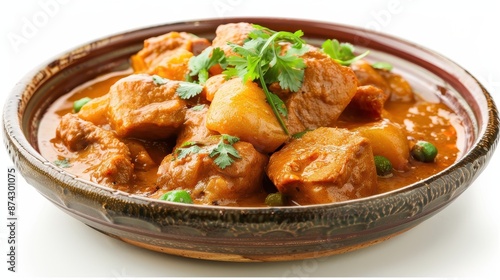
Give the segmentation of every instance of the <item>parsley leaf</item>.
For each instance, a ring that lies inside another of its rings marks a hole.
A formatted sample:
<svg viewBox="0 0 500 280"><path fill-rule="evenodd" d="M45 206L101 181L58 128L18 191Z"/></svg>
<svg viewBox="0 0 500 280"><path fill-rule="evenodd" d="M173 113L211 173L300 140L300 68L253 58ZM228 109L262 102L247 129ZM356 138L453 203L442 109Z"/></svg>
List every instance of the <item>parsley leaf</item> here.
<svg viewBox="0 0 500 280"><path fill-rule="evenodd" d="M371 65L371 66L376 69L386 70L387 71L391 71L393 68L392 64L391 64L387 62L376 62Z"/></svg>
<svg viewBox="0 0 500 280"><path fill-rule="evenodd" d="M182 99L189 99L199 94L200 94L204 87L200 85L195 83L185 82L179 82L179 85L176 90L177 95Z"/></svg>
<svg viewBox="0 0 500 280"><path fill-rule="evenodd" d="M258 80L265 94L266 98L285 133L289 134L282 116L287 117L287 110L283 102L278 96L271 93L266 85L275 82L279 82L281 88L295 92L299 90L302 84L304 76L304 70L306 66L300 55L306 52L308 48L306 43L302 38L303 32L299 30L293 33L285 31L281 31L277 32L262 26L257 25L253 25L254 29L249 35L249 39L241 46L234 44L229 44L234 52L240 56L230 56L227 60L229 67L223 73L229 78L236 76L240 77L244 82ZM283 43L287 43L287 49L284 53L282 49Z"/></svg>
<svg viewBox="0 0 500 280"><path fill-rule="evenodd" d="M241 157L236 149L232 145L240 140L239 138L225 134L221 134L221 139L215 149L212 150L209 155L211 158L215 158L214 163L222 169L224 169L232 164L234 161L233 157L239 159ZM225 143L226 140L229 144Z"/></svg>
<svg viewBox="0 0 500 280"><path fill-rule="evenodd" d="M207 48L201 53L197 56L190 58L188 64L189 70L190 68L189 76L193 77L198 76L198 84L204 84L209 77L209 73L208 71L213 65L220 64L223 69L227 66L225 54L221 49L217 47L218 48Z"/></svg>
<svg viewBox="0 0 500 280"><path fill-rule="evenodd" d="M349 43L339 43L339 41L335 39L332 40L328 39L322 45L322 51L333 59L338 63L344 66L348 66L354 62L368 55L369 51L364 52L364 53L357 56L354 55L354 46Z"/></svg>

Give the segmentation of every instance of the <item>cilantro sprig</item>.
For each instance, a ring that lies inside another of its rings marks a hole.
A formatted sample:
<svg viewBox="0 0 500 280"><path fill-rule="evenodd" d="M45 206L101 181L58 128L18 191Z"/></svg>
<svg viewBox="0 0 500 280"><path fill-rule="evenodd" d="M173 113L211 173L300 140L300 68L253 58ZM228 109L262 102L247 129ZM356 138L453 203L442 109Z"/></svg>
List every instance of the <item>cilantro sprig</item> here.
<svg viewBox="0 0 500 280"><path fill-rule="evenodd" d="M230 43L232 50L240 56L227 57L227 62L229 67L223 73L229 78L236 76L240 77L244 82L258 80L265 94L266 98L286 135L290 134L282 117L287 117L288 113L284 102L276 95L268 90L267 84L278 82L282 89L294 92L298 91L302 84L304 76L304 70L306 66L300 55L307 51L307 45L302 38L303 32L299 30L293 33L285 31L276 31L257 25L253 25L254 29L249 35L249 39L242 46ZM283 52L283 43L287 43L288 47Z"/></svg>
<svg viewBox="0 0 500 280"><path fill-rule="evenodd" d="M227 65L225 53L219 48L217 47L215 48L207 48L201 53L197 56L191 57L188 63L189 71L190 69L189 75L187 79L189 81L193 81L193 77L197 77L197 80L199 84L203 85L209 77L209 69L214 66L218 64L224 69L225 69Z"/></svg>
<svg viewBox="0 0 500 280"><path fill-rule="evenodd" d="M328 39L322 45L322 51L333 59L338 63L344 66L348 66L354 62L368 55L369 51L367 51L357 56L354 53L354 46L349 43L339 43L339 41L335 39L332 40Z"/></svg>
<svg viewBox="0 0 500 280"><path fill-rule="evenodd" d="M174 156L173 160L182 159L186 157L191 154L196 154L202 152L208 153L210 158L213 158L215 163L219 168L224 169L229 166L237 159L241 158L240 153L232 146L240 140L238 137L233 136L226 134L221 134L219 142L215 145L208 149L200 147L198 143L188 141L183 143L180 148L177 148L174 152Z"/></svg>

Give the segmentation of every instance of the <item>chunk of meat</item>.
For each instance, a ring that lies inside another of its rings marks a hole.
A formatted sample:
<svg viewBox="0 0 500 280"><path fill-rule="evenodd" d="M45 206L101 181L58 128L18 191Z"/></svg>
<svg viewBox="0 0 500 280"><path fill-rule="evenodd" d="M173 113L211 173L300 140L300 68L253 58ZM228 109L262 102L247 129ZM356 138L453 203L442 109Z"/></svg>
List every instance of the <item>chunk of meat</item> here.
<svg viewBox="0 0 500 280"><path fill-rule="evenodd" d="M249 81L244 84L240 78L235 78L224 83L216 92L207 114L206 123L207 128L218 132L221 134L227 134L238 137L243 141L253 144L256 149L267 153L272 152L285 142L288 138L281 127L269 104L266 101L265 95L262 89L255 83Z"/></svg>
<svg viewBox="0 0 500 280"><path fill-rule="evenodd" d="M198 54L206 48L210 46L210 42L204 38L200 38L185 32L170 32L160 36L150 38L144 41L144 47L136 54L131 57L131 63L132 67L136 73L147 73L151 74L155 73L162 74L163 77L173 79L180 76L183 72L187 72L187 63L190 57ZM169 66L168 63L175 63ZM183 75L180 80L184 79Z"/></svg>
<svg viewBox="0 0 500 280"><path fill-rule="evenodd" d="M391 94L391 90L389 85L385 79L371 66L371 64L366 61L362 60L358 60L351 64L350 66L353 70L358 80L359 86L371 85L380 89L384 92L384 99L387 100Z"/></svg>
<svg viewBox="0 0 500 280"><path fill-rule="evenodd" d="M131 161L130 152L127 146L123 143L111 132L98 127L90 122L83 120L72 114L65 114L62 118L60 123L56 131L57 137L72 151L79 151L78 155L86 161L90 166L86 172L90 174L90 178L96 182L113 187L117 187L118 185L127 184L131 179L133 175L134 166Z"/></svg>
<svg viewBox="0 0 500 280"><path fill-rule="evenodd" d="M174 149L181 147L182 144L189 141L191 142L207 144L209 143L204 143L210 136L219 134L217 132L210 130L206 127L206 118L208 110L208 105L200 105L201 107L194 107L187 110L186 113L185 120L177 137L176 146Z"/></svg>
<svg viewBox="0 0 500 280"><path fill-rule="evenodd" d="M207 100L211 102L213 99L217 91L226 81L226 76L222 74L218 74L211 77L205 82L202 94L204 94L206 99Z"/></svg>
<svg viewBox="0 0 500 280"><path fill-rule="evenodd" d="M158 185L160 189L155 196L159 196L168 191L178 189L183 189L189 191L195 203L218 205L236 205L239 199L251 196L263 191L261 187L264 174L264 169L268 160L267 156L256 151L250 143L240 141L233 145L241 157L224 169L219 168L208 154L203 152L193 154L181 159L175 159L172 154L167 156L162 162L158 170Z"/></svg>
<svg viewBox="0 0 500 280"><path fill-rule="evenodd" d="M243 22L238 23L231 23L227 24L219 25L216 30L216 36L212 42L213 48L218 47L223 50L226 56L232 56L237 54L233 52L230 46L228 46L228 43L231 43L242 46L248 37L249 33L254 30L253 26L249 23Z"/></svg>
<svg viewBox="0 0 500 280"><path fill-rule="evenodd" d="M130 152L131 158L133 163L136 170L146 171L151 169L157 166L157 165L143 144L139 140L131 139L125 139L124 142L127 146Z"/></svg>
<svg viewBox="0 0 500 280"><path fill-rule="evenodd" d="M145 139L165 139L175 134L178 130L184 121L185 110L187 109L186 102L178 97L176 90L179 84L177 81L168 80L164 85L156 85L151 76L143 74L134 74L118 80L110 89L109 94L109 108L108 115L111 126L116 132L119 137L135 137Z"/></svg>
<svg viewBox="0 0 500 280"><path fill-rule="evenodd" d="M381 70L376 70L387 82L391 90L390 100L393 101L409 102L413 102L415 97L412 89L409 83L400 75L391 71Z"/></svg>
<svg viewBox="0 0 500 280"><path fill-rule="evenodd" d="M410 102L414 100L414 95L410 85L402 76L391 71L373 68L367 61L359 60L350 65L354 71L358 79L360 85L371 85L379 88L385 93L385 100L391 99L393 101L399 101Z"/></svg>
<svg viewBox="0 0 500 280"><path fill-rule="evenodd" d="M285 93L278 91L274 87L272 90L284 99L288 112L288 117L286 121L289 132L293 134L304 131L308 129L314 129L320 127L330 127L334 126L337 119L349 103L355 94L357 89L357 80L355 75L351 69L340 65L319 50L313 48L302 56L306 65L302 87L297 92Z"/></svg>
<svg viewBox="0 0 500 280"><path fill-rule="evenodd" d="M292 141L271 156L267 170L267 174L279 191L287 196L292 200L302 205L337 202L369 196L375 194L377 189L377 175L372 150L369 140L345 129L329 128L322 127L307 133L301 138Z"/></svg>
<svg viewBox="0 0 500 280"><path fill-rule="evenodd" d="M384 107L386 101L386 97L383 91L379 88L372 85L366 85L364 86L358 86L357 90L355 95L349 104L344 113L348 113L352 115L356 115L358 117L362 117L377 120L381 119Z"/></svg>

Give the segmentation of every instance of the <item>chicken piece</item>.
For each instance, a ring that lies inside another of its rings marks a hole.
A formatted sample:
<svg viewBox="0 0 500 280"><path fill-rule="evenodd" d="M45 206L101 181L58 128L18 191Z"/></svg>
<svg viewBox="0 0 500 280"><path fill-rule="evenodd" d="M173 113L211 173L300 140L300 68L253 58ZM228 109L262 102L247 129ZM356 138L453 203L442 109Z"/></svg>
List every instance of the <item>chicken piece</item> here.
<svg viewBox="0 0 500 280"><path fill-rule="evenodd" d="M206 125L208 129L216 131L222 134L227 134L238 137L243 141L253 144L256 149L265 153L269 153L274 151L288 139L280 125L270 106L266 101L265 95L262 89L255 83L249 81L243 84L240 78L235 78L224 83L217 91L213 99L207 114Z"/></svg>
<svg viewBox="0 0 500 280"><path fill-rule="evenodd" d="M134 166L131 161L130 152L127 146L123 143L111 132L98 127L90 122L80 119L74 114L65 114L62 118L56 132L57 137L64 143L69 150L78 152L79 158L86 158L81 162L86 162L90 167L85 171L90 174L90 178L96 182L113 187L129 183L133 175Z"/></svg>
<svg viewBox="0 0 500 280"><path fill-rule="evenodd" d="M158 178L157 183L160 189L154 196L159 197L164 193L171 190L179 189L188 190L195 203L214 205L236 205L239 199L245 198L256 194L262 191L262 182L264 174L264 169L268 160L267 156L256 151L250 143L239 141L232 146L240 153L241 159L236 159L232 164L224 169L218 167L208 153L204 152L189 155L181 159L176 159L172 154L167 156L162 162L158 170Z"/></svg>
<svg viewBox="0 0 500 280"><path fill-rule="evenodd" d="M386 157L391 163L394 169L401 171L405 171L408 170L408 165L410 153L406 132L401 126L386 119L380 121L366 124L351 128L350 130L358 132L364 137L368 138L371 143L373 154Z"/></svg>
<svg viewBox="0 0 500 280"><path fill-rule="evenodd" d="M384 103L389 98L391 94L391 90L389 85L385 79L380 75L378 71L371 66L367 61L362 60L358 60L351 64L350 66L353 70L358 80L359 85L362 86L370 85L378 88L382 90L384 94Z"/></svg>
<svg viewBox="0 0 500 280"><path fill-rule="evenodd" d="M173 79L176 77L182 76L180 80L184 80L183 72L187 74L187 64L191 56L200 54L206 48L210 46L210 42L204 38L200 38L185 32L170 32L160 36L150 38L144 41L144 47L136 54L131 57L131 64L135 73L147 73L151 74L156 73L166 78ZM168 63L174 63L169 66Z"/></svg>
<svg viewBox="0 0 500 280"><path fill-rule="evenodd" d="M357 117L362 117L377 120L381 119L384 107L386 101L386 97L383 91L379 88L372 85L366 85L364 86L358 86L357 90L355 95L344 112Z"/></svg>
<svg viewBox="0 0 500 280"><path fill-rule="evenodd" d="M414 101L414 95L411 87L407 81L398 74L385 70L373 68L367 61L359 60L350 65L354 71L358 79L360 85L371 85L379 88L385 93L385 100L409 102Z"/></svg>
<svg viewBox="0 0 500 280"><path fill-rule="evenodd" d="M109 106L108 115L111 126L116 132L119 137L134 137L151 140L168 138L178 131L184 120L185 111L187 107L185 101L179 98L176 92L179 82L168 80L167 83L160 85L155 84L151 76L143 74L134 74L121 79L110 88L109 95Z"/></svg>
<svg viewBox="0 0 500 280"><path fill-rule="evenodd" d="M131 139L125 139L124 142L127 146L130 152L132 161L134 165L135 170L146 171L151 169L157 166L157 165L143 144L139 140Z"/></svg>
<svg viewBox="0 0 500 280"><path fill-rule="evenodd" d="M213 99L217 91L226 81L226 76L222 74L218 74L211 77L205 82L203 92L202 92L207 100L211 102Z"/></svg>
<svg viewBox="0 0 500 280"><path fill-rule="evenodd" d="M410 85L402 76L391 71L381 70L376 71L385 79L389 86L391 90L391 94L390 99L391 101L412 102L414 101L414 94L412 89Z"/></svg>
<svg viewBox="0 0 500 280"><path fill-rule="evenodd" d="M227 57L238 54L234 53L228 43L232 43L242 46L248 37L249 33L254 30L253 26L249 23L243 22L238 23L231 23L218 26L216 30L216 36L212 42L212 46L215 48L218 47L223 50Z"/></svg>
<svg viewBox="0 0 500 280"><path fill-rule="evenodd" d="M375 194L377 189L377 175L372 150L369 140L345 129L329 128L322 127L304 134L303 137L292 141L271 156L267 169L268 176L280 192L284 194L290 199L302 205L317 204L337 202L369 196Z"/></svg>
<svg viewBox="0 0 500 280"><path fill-rule="evenodd" d="M176 146L174 150L181 147L183 143L188 142L199 143L203 143L208 138L213 135L217 135L218 133L214 131L210 130L206 127L206 118L208 110L208 105L200 105L201 107L194 107L187 110L186 113L185 120L177 137Z"/></svg>
<svg viewBox="0 0 500 280"><path fill-rule="evenodd" d="M284 99L288 112L288 116L286 123L290 134L294 134L300 132L321 127L329 127L334 126L337 119L349 103L355 94L357 89L357 80L355 75L351 69L340 65L334 61L328 56L315 48L310 48L312 49L302 56L306 65L302 87L297 92L287 93L276 89L276 86L270 89Z"/></svg>
<svg viewBox="0 0 500 280"><path fill-rule="evenodd" d="M96 125L101 126L99 125L104 125L108 123L108 115L109 96L110 95L106 94L102 96L95 98L91 100L82 107L78 113L78 117L84 120L91 122Z"/></svg>

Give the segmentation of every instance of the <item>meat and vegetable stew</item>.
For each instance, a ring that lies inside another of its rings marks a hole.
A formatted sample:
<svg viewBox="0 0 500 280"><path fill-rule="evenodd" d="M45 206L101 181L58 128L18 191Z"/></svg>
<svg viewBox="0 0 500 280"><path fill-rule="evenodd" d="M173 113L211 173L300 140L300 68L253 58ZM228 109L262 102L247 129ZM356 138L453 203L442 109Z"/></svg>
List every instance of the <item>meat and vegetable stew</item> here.
<svg viewBox="0 0 500 280"><path fill-rule="evenodd" d="M238 206L286 206L330 203L365 197L400 188L436 173L453 163L458 156L457 135L462 128L459 119L445 104L427 101L414 92L410 84L387 62L369 62L369 53L356 54L352 45L331 39L316 47L304 41L302 32L274 31L264 27L247 23L234 23L219 26L212 41L182 32L173 32L145 40L143 49L130 58L131 69L107 74L80 86L58 100L49 109L42 120L39 131L39 145L42 155L70 173L111 188L151 198L184 203Z"/></svg>

